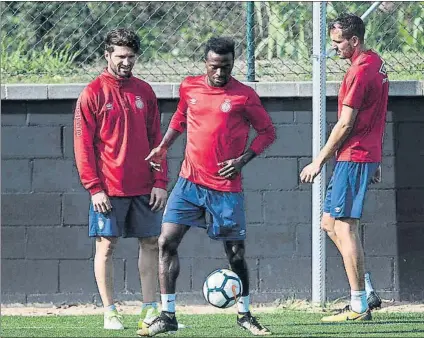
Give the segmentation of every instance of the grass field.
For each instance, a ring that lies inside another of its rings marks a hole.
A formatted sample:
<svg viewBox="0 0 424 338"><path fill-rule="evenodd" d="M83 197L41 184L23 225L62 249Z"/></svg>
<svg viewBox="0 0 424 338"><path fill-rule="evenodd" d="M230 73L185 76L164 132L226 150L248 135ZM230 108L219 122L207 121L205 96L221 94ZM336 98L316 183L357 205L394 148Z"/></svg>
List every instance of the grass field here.
<svg viewBox="0 0 424 338"><path fill-rule="evenodd" d="M319 323L323 313L310 313L301 311L276 310L270 313L260 313L259 317L263 324L269 327L273 333L272 337L424 337L424 313L373 313L373 321L349 324L343 323L327 324ZM39 316L35 317L21 316L1 316L1 337L135 337L138 317L133 315L124 316L126 329L122 331L107 331L102 329L103 319L102 315L87 315L83 316ZM235 322L235 315L223 314L195 315L180 314L177 319L187 327L168 337L247 337L251 335L237 326Z"/></svg>

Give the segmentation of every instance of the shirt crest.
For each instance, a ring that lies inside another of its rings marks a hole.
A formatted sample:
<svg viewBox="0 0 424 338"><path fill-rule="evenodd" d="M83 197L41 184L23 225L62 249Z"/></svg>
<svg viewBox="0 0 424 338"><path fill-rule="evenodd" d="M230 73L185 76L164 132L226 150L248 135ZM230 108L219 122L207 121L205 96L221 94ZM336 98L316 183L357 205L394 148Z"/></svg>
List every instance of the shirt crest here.
<svg viewBox="0 0 424 338"><path fill-rule="evenodd" d="M223 103L222 103L220 107L222 112L227 113L231 110L232 107L231 102L229 99L225 99Z"/></svg>
<svg viewBox="0 0 424 338"><path fill-rule="evenodd" d="M144 106L144 102L143 102L141 97L140 96L136 96L135 100L135 104L138 109L142 109Z"/></svg>

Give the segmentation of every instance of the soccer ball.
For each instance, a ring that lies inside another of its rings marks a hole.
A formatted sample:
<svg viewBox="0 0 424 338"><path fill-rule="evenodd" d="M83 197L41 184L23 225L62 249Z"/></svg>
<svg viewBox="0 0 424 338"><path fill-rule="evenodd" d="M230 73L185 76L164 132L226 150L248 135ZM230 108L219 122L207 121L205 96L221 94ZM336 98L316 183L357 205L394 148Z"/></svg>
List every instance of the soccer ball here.
<svg viewBox="0 0 424 338"><path fill-rule="evenodd" d="M226 269L218 269L209 274L204 283L203 288L203 294L207 302L212 305L219 308L227 308L232 306L236 303L238 298L241 297L242 291L242 284L240 279L237 274L230 270Z"/></svg>

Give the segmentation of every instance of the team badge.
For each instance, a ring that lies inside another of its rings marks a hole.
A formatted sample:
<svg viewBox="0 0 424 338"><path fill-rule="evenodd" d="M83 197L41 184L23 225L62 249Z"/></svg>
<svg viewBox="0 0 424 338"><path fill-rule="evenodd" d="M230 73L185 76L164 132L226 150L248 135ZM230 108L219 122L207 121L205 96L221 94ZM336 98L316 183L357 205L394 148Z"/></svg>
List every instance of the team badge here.
<svg viewBox="0 0 424 338"><path fill-rule="evenodd" d="M138 109L142 109L144 106L144 104L140 96L136 96L135 104Z"/></svg>
<svg viewBox="0 0 424 338"><path fill-rule="evenodd" d="M229 99L227 99L221 104L221 108L220 106L222 112L227 113L231 110L232 107L231 102Z"/></svg>
<svg viewBox="0 0 424 338"><path fill-rule="evenodd" d="M100 230L103 230L104 226L105 226L104 221L102 218L99 218L98 221L98 226Z"/></svg>
<svg viewBox="0 0 424 338"><path fill-rule="evenodd" d="M106 107L107 110L111 110L113 107L112 103L107 103L105 107Z"/></svg>

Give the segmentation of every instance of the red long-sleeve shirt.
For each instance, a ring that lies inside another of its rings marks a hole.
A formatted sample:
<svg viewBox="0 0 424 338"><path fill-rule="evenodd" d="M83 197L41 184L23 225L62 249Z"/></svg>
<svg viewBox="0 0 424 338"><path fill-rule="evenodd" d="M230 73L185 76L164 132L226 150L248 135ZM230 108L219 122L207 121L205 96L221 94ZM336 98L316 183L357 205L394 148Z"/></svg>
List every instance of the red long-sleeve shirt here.
<svg viewBox="0 0 424 338"><path fill-rule="evenodd" d="M157 187L165 189L168 181L167 174L167 162L162 163L163 172L152 171L148 162L144 160L151 150L159 144L162 138L160 127L160 114L158 108L156 96L149 84L133 76L125 79L117 79L106 70L101 75L89 84L80 95L76 106L74 120L74 147L76 162L82 184L92 195L103 190L110 196L133 196L150 194L153 187Z"/></svg>
<svg viewBox="0 0 424 338"><path fill-rule="evenodd" d="M187 143L184 161L182 165L180 175L194 183L202 185L218 191L233 192L239 192L243 189L241 175L237 175L234 179L227 179L218 175L220 167L218 163L241 156L246 148L251 124L258 134L249 147L253 152L258 155L275 140L275 129L269 116L255 91L250 87L245 85L233 78L223 87L213 87L208 84L206 75L192 77L187 77L180 86L180 99L177 109L172 118L169 127L182 133L187 127Z"/></svg>

